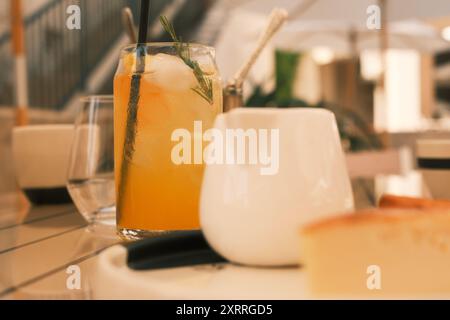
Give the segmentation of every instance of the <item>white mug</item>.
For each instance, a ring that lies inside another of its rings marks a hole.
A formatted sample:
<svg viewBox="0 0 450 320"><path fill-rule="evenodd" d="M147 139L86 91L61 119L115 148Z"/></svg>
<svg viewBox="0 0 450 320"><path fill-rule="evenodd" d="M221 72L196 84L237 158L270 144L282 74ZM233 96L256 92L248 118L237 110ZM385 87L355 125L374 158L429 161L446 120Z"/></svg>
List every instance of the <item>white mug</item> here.
<svg viewBox="0 0 450 320"><path fill-rule="evenodd" d="M302 261L298 236L301 226L321 218L353 210L354 206L353 196L334 114L324 109L302 108L297 109L242 108L217 116L211 136L215 137L208 148L219 139L224 143L223 153L220 157L220 148L210 148L209 155L205 150L207 163L203 180L200 203L200 219L203 232L210 245L219 253L231 261L248 265L271 266L294 265ZM242 149L242 138L230 139L233 134L243 134L246 142ZM220 163L221 156L226 160ZM242 161L236 161L239 155ZM258 141L254 143L255 135Z"/></svg>
<svg viewBox="0 0 450 320"><path fill-rule="evenodd" d="M67 124L54 124L50 125L33 125L13 128L12 140L13 158L17 182L32 203L39 204L64 203L72 202L66 188L67 173L70 153L74 131L74 126Z"/></svg>

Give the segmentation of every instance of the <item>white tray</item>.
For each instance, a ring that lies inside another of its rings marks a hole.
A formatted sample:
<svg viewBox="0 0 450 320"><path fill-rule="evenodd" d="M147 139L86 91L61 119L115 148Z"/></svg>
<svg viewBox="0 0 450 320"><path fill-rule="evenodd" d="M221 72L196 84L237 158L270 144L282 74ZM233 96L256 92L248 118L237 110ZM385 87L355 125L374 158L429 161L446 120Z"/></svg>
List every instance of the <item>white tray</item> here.
<svg viewBox="0 0 450 320"><path fill-rule="evenodd" d="M308 299L304 274L300 268L252 268L230 264L206 265L157 270L147 271L136 271L128 268L126 262L127 251L122 245L116 245L106 250L100 254L96 270L93 294L95 299L258 299Z"/></svg>

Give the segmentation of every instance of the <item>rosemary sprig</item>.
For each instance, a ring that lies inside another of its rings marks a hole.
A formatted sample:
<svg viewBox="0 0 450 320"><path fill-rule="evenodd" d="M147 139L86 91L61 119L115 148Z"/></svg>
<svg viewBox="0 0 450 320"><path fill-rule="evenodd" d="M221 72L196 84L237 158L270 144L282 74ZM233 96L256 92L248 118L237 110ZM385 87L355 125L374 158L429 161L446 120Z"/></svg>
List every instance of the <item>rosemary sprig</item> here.
<svg viewBox="0 0 450 320"><path fill-rule="evenodd" d="M160 16L160 22L164 29L170 36L175 44L175 48L177 52L177 54L183 61L187 66L193 70L193 73L198 83L197 87L191 89L198 94L210 104L213 104L213 87L212 80L206 77L198 62L191 59L190 52L189 43L184 43L181 38L178 37L176 33L172 23L164 16Z"/></svg>
<svg viewBox="0 0 450 320"><path fill-rule="evenodd" d="M145 69L145 58L146 54L145 45L138 44L136 51L136 73L132 75L129 99L127 109L127 116L125 132L125 139L122 154L122 160L120 172L119 189L119 196L117 202L118 214L120 215L123 209L125 190L129 168L129 164L133 156L135 150L134 146L137 129L137 118L140 96L140 88L141 76Z"/></svg>

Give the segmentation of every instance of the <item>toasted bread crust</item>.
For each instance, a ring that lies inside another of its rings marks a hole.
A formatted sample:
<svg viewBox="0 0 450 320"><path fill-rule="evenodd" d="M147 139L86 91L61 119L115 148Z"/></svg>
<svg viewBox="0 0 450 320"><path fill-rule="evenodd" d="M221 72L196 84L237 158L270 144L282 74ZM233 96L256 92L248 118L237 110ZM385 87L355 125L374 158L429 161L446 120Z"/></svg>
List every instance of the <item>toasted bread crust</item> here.
<svg viewBox="0 0 450 320"><path fill-rule="evenodd" d="M442 219L448 219L450 225L450 209L390 209L368 209L345 214L332 217L313 223L301 229L301 234L307 234L339 226L358 225L372 223L384 223L388 224L403 222L405 221L430 219L430 215Z"/></svg>
<svg viewBox="0 0 450 320"><path fill-rule="evenodd" d="M450 200L445 200L420 198L401 196L386 194L381 197L379 204L379 208L415 208L419 209L438 208L450 208Z"/></svg>

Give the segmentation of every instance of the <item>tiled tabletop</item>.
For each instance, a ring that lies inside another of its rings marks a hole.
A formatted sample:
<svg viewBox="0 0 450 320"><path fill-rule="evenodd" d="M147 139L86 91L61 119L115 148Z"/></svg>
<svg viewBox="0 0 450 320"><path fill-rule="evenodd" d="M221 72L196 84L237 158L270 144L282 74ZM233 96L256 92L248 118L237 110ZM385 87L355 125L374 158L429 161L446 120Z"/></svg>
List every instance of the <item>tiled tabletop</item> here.
<svg viewBox="0 0 450 320"><path fill-rule="evenodd" d="M0 299L90 299L92 292L92 282L93 272L98 254L103 250L121 241L111 229L109 233L91 232L82 217L77 211L73 205L31 206L20 192L0 195ZM401 194L417 195L420 190L420 177L414 175L399 177L382 177L370 180L353 180L353 187L357 209L374 206L379 195L386 191ZM67 271L68 267L76 264L80 269L82 290L69 290L66 284L69 275Z"/></svg>
<svg viewBox="0 0 450 320"><path fill-rule="evenodd" d="M97 255L106 248L121 241L117 238L96 234L89 231L84 220L72 205L63 205L31 207L22 195L18 193L0 196L0 299L28 299L53 298L57 299L86 298L90 297L89 277ZM67 277L67 268L72 265L77 265L81 271L83 285L81 290L69 290L66 285Z"/></svg>

